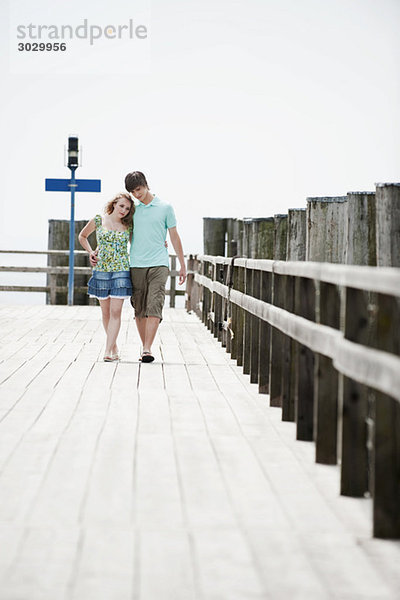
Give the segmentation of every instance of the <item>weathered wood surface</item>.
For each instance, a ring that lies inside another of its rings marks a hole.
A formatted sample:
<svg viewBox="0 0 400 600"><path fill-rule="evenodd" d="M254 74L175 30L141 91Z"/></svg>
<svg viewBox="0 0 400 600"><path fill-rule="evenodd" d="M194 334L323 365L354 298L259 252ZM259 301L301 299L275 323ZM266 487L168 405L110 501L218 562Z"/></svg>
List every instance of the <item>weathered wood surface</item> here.
<svg viewBox="0 0 400 600"><path fill-rule="evenodd" d="M346 262L345 257L347 234L347 197L318 197L316 198L307 198L306 259L308 261L342 263Z"/></svg>
<svg viewBox="0 0 400 600"><path fill-rule="evenodd" d="M67 250L69 247L69 242L70 222L67 220L55 219L49 219L48 224L48 250ZM67 304L67 298L68 274L54 274L48 273L46 279L46 285L50 287L50 291L46 297L47 304ZM74 303L77 305L85 305L92 304L86 291L80 288L85 287L90 277L90 272L85 274L83 271L76 271L74 278L75 289L74 292ZM54 267L61 266L68 267L69 263L69 257L60 255L48 254L48 267ZM81 230L86 225L87 221L83 220L75 220L74 243L74 248L81 250L81 248L78 237ZM78 267L90 267L88 254L84 255L79 254L74 256L74 264ZM96 234L93 232L89 237L89 242L92 248L97 247ZM65 291L61 292L55 289L61 287L65 287Z"/></svg>
<svg viewBox="0 0 400 600"><path fill-rule="evenodd" d="M376 232L377 254L377 265L382 266L400 267L400 183L381 183L376 185Z"/></svg>
<svg viewBox="0 0 400 600"><path fill-rule="evenodd" d="M400 588L400 543L371 539L371 500L338 497L338 467L315 464L313 445L295 441L295 424L281 421L280 409L272 408L194 315L167 309L155 345L156 363L139 365L139 342L129 305L125 306L121 335L122 360L118 364L101 362L104 338L98 307L35 306L29 307L0 307L1 346L0 356L0 600L74 600L303 599L320 600L336 598L394 600Z"/></svg>

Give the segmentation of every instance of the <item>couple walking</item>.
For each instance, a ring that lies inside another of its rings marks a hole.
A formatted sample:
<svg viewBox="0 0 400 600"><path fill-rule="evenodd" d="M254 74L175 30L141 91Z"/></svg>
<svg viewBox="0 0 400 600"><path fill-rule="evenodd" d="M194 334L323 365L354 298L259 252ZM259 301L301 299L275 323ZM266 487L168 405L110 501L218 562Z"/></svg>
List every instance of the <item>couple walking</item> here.
<svg viewBox="0 0 400 600"><path fill-rule="evenodd" d="M175 214L172 206L151 193L144 174L136 170L125 177L125 186L127 193L118 194L106 204L104 216L97 215L89 221L79 234L79 240L82 246L89 254L93 272L88 284L89 295L98 299L101 307L103 324L106 334L106 346L104 361L111 362L119 359L117 337L120 329L122 308L124 300L129 298L135 311L135 318L142 345L141 362L153 362L152 345L159 325L162 319L162 310L165 298L165 287L169 272L169 261L166 238L166 234L168 229L171 242L180 263L179 284L184 284L186 277L186 269L181 241L177 231ZM97 248L93 251L87 237L96 230ZM131 195L138 201L136 205Z"/></svg>

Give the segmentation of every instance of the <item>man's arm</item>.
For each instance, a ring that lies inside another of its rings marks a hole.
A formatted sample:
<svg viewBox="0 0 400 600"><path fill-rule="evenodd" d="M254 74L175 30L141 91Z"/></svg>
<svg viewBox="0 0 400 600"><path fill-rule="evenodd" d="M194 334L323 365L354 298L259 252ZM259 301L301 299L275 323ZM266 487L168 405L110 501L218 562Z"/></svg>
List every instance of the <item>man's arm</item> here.
<svg viewBox="0 0 400 600"><path fill-rule="evenodd" d="M97 257L98 249L92 250L88 240L88 236L96 230L95 219L91 219L81 231L78 238L81 245L89 254L89 260L92 267L96 267L98 259Z"/></svg>
<svg viewBox="0 0 400 600"><path fill-rule="evenodd" d="M179 279L179 285L181 285L185 282L186 278L186 269L183 251L181 240L176 228L177 227L172 227L168 229L170 237L171 242L177 256L180 264Z"/></svg>

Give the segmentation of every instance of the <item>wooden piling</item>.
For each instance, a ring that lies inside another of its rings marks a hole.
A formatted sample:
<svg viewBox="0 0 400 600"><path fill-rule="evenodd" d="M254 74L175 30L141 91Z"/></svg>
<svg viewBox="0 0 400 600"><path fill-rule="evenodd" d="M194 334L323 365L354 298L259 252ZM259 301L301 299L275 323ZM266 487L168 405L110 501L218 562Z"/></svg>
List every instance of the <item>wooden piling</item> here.
<svg viewBox="0 0 400 600"><path fill-rule="evenodd" d="M265 232L272 231L273 223L273 218L255 218L251 220L250 231L250 237L248 243L250 258L257 259L266 258L264 253L268 251L268 237ZM260 321L256 316L250 316L250 383L259 383L260 373L260 330L261 326ZM253 297L260 299L261 274L258 270L253 270L252 289L251 293ZM270 235L271 253L273 249L273 236Z"/></svg>
<svg viewBox="0 0 400 600"><path fill-rule="evenodd" d="M347 210L346 245L345 260L346 264L376 266L376 201L374 192L351 192L347 194Z"/></svg>
<svg viewBox="0 0 400 600"><path fill-rule="evenodd" d="M341 414L339 415L341 448L341 452L345 451L343 474L343 494L361 496L371 488L369 465L371 461L370 452L368 448L368 439L367 422L371 419L370 392L366 386L340 375L337 379L341 379L339 403L341 407ZM348 192L347 215L346 246L345 260L347 264L353 264L371 266L376 266L376 202L375 193L371 192ZM356 307L348 306L346 310L361 309L363 337L366 344L374 334L371 329L372 325L368 309L375 301L375 295L369 292L348 290L348 303L356 302ZM358 481L352 482L351 459L352 452L345 449L353 437L362 448L356 450L358 462L353 468L361 468L362 474ZM336 376L332 374L331 390L336 385ZM334 401L330 393L325 402L332 405ZM357 331L350 334L348 330L348 335L357 335Z"/></svg>
<svg viewBox="0 0 400 600"><path fill-rule="evenodd" d="M232 218L226 218L226 238L227 242L226 249L226 256L230 257L237 256L238 254L239 230L239 224L238 219Z"/></svg>
<svg viewBox="0 0 400 600"><path fill-rule="evenodd" d="M287 242L286 259L289 261L304 261L306 258L306 226L307 222L306 217L306 209L301 208L301 209L288 209L287 236Z"/></svg>
<svg viewBox="0 0 400 600"><path fill-rule="evenodd" d="M345 260L348 225L347 196L327 197L307 198L306 218L307 222L306 233L306 260L321 262L343 263ZM338 400L338 375L330 359L315 352L314 357L313 391L314 395L314 414L313 433L316 444L316 461L328 464L335 464L337 459L337 422ZM339 327L339 299L337 287L317 282L316 286L317 302L317 321L332 327Z"/></svg>
<svg viewBox="0 0 400 600"><path fill-rule="evenodd" d="M286 260L287 245L288 223L288 214L275 214L274 217L274 260Z"/></svg>
<svg viewBox="0 0 400 600"><path fill-rule="evenodd" d="M319 197L315 198L307 198L307 219L306 260L310 261L340 263L345 263L345 247L347 212L347 197Z"/></svg>
<svg viewBox="0 0 400 600"><path fill-rule="evenodd" d="M204 254L216 256L225 256L226 242L226 218L219 218L203 217L203 242Z"/></svg>
<svg viewBox="0 0 400 600"><path fill-rule="evenodd" d="M243 248L243 231L244 227L243 220L241 219L237 219L236 221L237 237L237 248L236 255L240 257L244 257Z"/></svg>
<svg viewBox="0 0 400 600"><path fill-rule="evenodd" d="M244 218L242 221L242 242L241 247L242 251L241 256L246 257L244 258L249 258L251 254L250 247L252 230L252 226L253 218Z"/></svg>
<svg viewBox="0 0 400 600"><path fill-rule="evenodd" d="M376 222L377 248L377 266L400 267L400 183L378 183L376 186L376 214L377 218Z"/></svg>
<svg viewBox="0 0 400 600"><path fill-rule="evenodd" d="M282 408L282 420L287 421L295 421L295 398L296 390L295 383L296 363L298 359L298 352L299 346L297 342L285 335L283 343L283 356L281 382ZM304 261L306 253L306 209L289 209L288 213L287 230L287 246L286 255L288 261ZM295 278L287 276L286 281L284 295L285 309L294 313Z"/></svg>
<svg viewBox="0 0 400 600"><path fill-rule="evenodd" d="M274 255L274 217L267 217L269 218L258 219L258 237L257 254L257 258L262 259L273 259Z"/></svg>
<svg viewBox="0 0 400 600"><path fill-rule="evenodd" d="M48 250L69 250L69 230L70 224L69 220L57 220L48 220ZM46 304L67 304L68 275L61 275L47 274L47 285L51 288L50 292L46 294ZM69 266L69 256L48 255L47 266ZM74 291L74 305L86 305L92 302L86 292ZM81 249L78 237L80 232L87 222L86 220L75 221L75 249ZM86 286L90 276L74 273L74 287ZM75 266L90 267L88 255L75 255ZM89 242L94 249L97 245L95 232L89 238ZM55 291L55 287L66 286L66 292Z"/></svg>

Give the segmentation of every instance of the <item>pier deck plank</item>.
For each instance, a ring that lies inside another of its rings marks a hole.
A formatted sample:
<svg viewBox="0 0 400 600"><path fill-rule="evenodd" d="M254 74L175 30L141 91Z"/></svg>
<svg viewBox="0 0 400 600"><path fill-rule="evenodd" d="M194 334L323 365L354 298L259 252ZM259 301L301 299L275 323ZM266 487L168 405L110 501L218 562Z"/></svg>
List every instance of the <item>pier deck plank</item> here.
<svg viewBox="0 0 400 600"><path fill-rule="evenodd" d="M294 424L281 421L280 409L269 407L267 396L261 395L196 317L180 309L167 309L154 346L156 362L143 365L139 363L140 343L129 305L124 307L120 338L121 362L103 363L104 336L98 307L40 306L36 307L0 306L0 328L2 343L0 351L0 600L239 600L256 599L289 600L394 600L400 596L400 542L372 539L371 500L339 497L339 468L316 464L313 443L295 441Z"/></svg>

